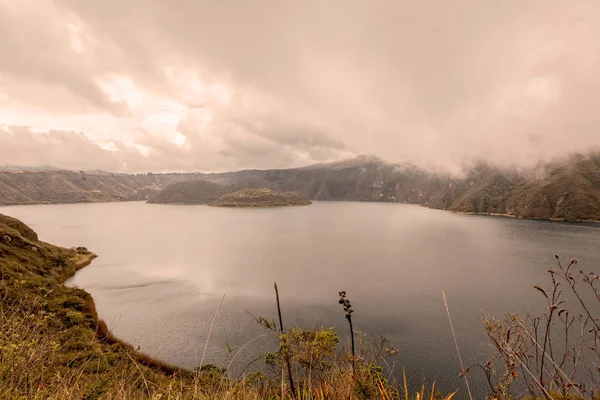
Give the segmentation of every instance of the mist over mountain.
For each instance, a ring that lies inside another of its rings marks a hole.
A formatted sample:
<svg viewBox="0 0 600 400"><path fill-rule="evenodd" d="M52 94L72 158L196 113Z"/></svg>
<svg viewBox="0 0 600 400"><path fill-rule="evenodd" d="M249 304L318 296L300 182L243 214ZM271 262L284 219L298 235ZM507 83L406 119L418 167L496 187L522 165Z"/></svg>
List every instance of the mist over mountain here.
<svg viewBox="0 0 600 400"><path fill-rule="evenodd" d="M104 170L115 172L222 171L295 167L350 158L361 153L372 153L397 164L408 162L437 172L460 172L462 165L480 157L494 164L528 166L599 146L600 117L596 105L600 99L600 41L599 5L592 1L569 2L533 0L527 4L462 0L448 4L437 1L411 2L285 2L266 0L251 10L224 2L183 1L183 6L135 0L125 7L115 0L100 3L63 0L39 2L3 1L0 26L2 54L11 54L0 61L0 158L4 164L31 166L45 164L67 169Z"/></svg>
<svg viewBox="0 0 600 400"><path fill-rule="evenodd" d="M413 165L389 163L374 156L361 156L337 162L315 164L299 168L283 169L250 170L222 173L137 174L137 175L59 171L0 171L0 204L17 204L146 200L154 203L209 204L225 194L245 189L271 189L286 192L296 192L310 200L343 201L398 202L424 205L428 207L467 213L498 214L516 217L578 221L600 220L600 153L590 153L586 155L577 154L530 168L504 168L481 162L459 175L432 172Z"/></svg>

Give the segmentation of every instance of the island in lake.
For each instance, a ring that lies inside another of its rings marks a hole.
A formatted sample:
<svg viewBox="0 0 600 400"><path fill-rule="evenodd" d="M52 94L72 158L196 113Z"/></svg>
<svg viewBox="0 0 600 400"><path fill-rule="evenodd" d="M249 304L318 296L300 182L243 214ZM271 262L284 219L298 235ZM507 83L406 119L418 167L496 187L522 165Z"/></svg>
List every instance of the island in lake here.
<svg viewBox="0 0 600 400"><path fill-rule="evenodd" d="M309 205L313 203L296 192L281 192L270 189L244 189L234 192L226 194L210 204L211 206L222 207L267 207L298 206Z"/></svg>

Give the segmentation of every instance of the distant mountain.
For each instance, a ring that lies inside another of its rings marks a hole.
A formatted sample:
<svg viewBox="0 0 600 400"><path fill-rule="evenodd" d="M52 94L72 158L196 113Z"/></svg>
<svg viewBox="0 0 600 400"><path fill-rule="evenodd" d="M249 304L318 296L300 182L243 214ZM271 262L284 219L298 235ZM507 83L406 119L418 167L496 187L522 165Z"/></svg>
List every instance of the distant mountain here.
<svg viewBox="0 0 600 400"><path fill-rule="evenodd" d="M36 166L28 166L8 165L0 165L0 171L56 171L60 169L50 166L46 165Z"/></svg>
<svg viewBox="0 0 600 400"><path fill-rule="evenodd" d="M224 195L246 189L271 189L273 185L258 176L243 176L236 180L231 184L222 184L217 182L226 182L232 180L213 176L213 181L202 179L196 179L179 182L174 183L168 186L151 198L148 202L158 204L210 204L220 198Z"/></svg>
<svg viewBox="0 0 600 400"><path fill-rule="evenodd" d="M149 200L149 203L164 204L208 204L218 199L225 194L231 191L228 187L220 184L203 180L190 180L188 181L178 182L168 186Z"/></svg>
<svg viewBox="0 0 600 400"><path fill-rule="evenodd" d="M152 197L159 192L162 186L177 178L170 176L92 174L66 171L0 171L0 205L23 204L58 203L100 202L138 200L144 200Z"/></svg>
<svg viewBox="0 0 600 400"><path fill-rule="evenodd" d="M270 207L293 206L310 205L311 201L303 197L299 194L295 192L281 192L269 189L243 189L238 191L226 194L210 204L211 206L222 207Z"/></svg>
<svg viewBox="0 0 600 400"><path fill-rule="evenodd" d="M249 178L255 179L260 178L277 190L298 192L310 199L319 200L354 201L368 201L403 202L421 204L445 187L448 177L434 174L413 166L390 164L372 156L364 156L341 162L317 164L305 167L289 169L257 170L247 170L229 173L207 175L202 179L216 179L220 182L235 184Z"/></svg>
<svg viewBox="0 0 600 400"><path fill-rule="evenodd" d="M413 166L401 166L387 163L374 157L362 157L341 162L313 165L301 168L268 170L248 170L218 174L209 174L202 176L203 180L220 184L228 192L248 188L255 189L266 188L286 192L296 192L309 199L318 200L403 202L421 204L444 188L449 178L432 174ZM180 202L183 193L189 194L187 203L196 203L195 197L200 196L200 185L192 181L179 183L166 188L150 202Z"/></svg>
<svg viewBox="0 0 600 400"><path fill-rule="evenodd" d="M451 181L439 195L424 203L430 207L470 213L499 214L521 218L575 221L600 221L600 154L585 155L575 155L566 160L545 165L540 171L517 172L504 170L486 165L480 165L472 170L465 179Z"/></svg>
<svg viewBox="0 0 600 400"><path fill-rule="evenodd" d="M0 204L19 204L141 200L149 199L155 203L184 203L209 204L225 194L245 189L270 189L285 192L296 192L311 200L397 202L420 204L433 208L469 213L499 214L517 217L577 221L600 220L600 153L585 155L578 155L528 171L519 171L500 168L483 163L472 168L459 178L433 173L411 165L390 164L372 156L363 156L340 162L316 164L301 168L262 170L246 170L234 172L206 174L155 174L135 175L57 171L42 171L0 172Z"/></svg>

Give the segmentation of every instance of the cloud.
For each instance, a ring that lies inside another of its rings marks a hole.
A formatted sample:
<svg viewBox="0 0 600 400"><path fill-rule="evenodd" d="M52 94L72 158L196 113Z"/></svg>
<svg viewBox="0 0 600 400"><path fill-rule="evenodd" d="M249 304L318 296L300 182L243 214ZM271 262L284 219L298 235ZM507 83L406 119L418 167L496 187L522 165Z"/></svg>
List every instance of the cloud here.
<svg viewBox="0 0 600 400"><path fill-rule="evenodd" d="M73 0L0 2L0 52L0 125L27 125L42 131L83 131L92 143L112 141L124 144L109 155L128 168L203 170L282 167L335 159L359 153L374 153L393 162L410 162L430 168L456 170L466 161L479 158L502 164L532 165L541 160L600 145L600 114L595 111L600 97L600 6L592 0L567 3L557 0L532 0L526 4L497 1L460 0L450 3L436 1L406 2L389 1L371 2L276 1L242 2L182 0L176 3L143 0L88 2ZM64 164L73 162L65 152ZM80 161L99 164L94 158Z"/></svg>
<svg viewBox="0 0 600 400"><path fill-rule="evenodd" d="M81 55L77 47L64 45L73 41L73 25L48 2L34 2L26 0L18 3L0 2L0 35L3 39L0 43L0 82L4 93L30 104L60 113L96 111L107 111L119 116L127 114L127 105L110 101L94 81L94 77L98 67L91 65L80 65ZM78 46L86 46L83 42Z"/></svg>

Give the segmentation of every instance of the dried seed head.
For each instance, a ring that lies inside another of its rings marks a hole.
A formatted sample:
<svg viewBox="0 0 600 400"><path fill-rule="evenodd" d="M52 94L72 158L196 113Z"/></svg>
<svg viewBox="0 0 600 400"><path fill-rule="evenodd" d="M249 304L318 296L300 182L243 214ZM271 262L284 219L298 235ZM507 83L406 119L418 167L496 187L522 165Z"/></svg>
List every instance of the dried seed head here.
<svg viewBox="0 0 600 400"><path fill-rule="evenodd" d="M559 258L558 254L556 254L553 256L557 259L559 259Z"/></svg>
<svg viewBox="0 0 600 400"><path fill-rule="evenodd" d="M338 302L342 305L345 312L345 317L349 320L351 320L351 314L355 311L351 308L352 306L350 302L346 297L346 292L344 291L339 291L340 298Z"/></svg>
<svg viewBox="0 0 600 400"><path fill-rule="evenodd" d="M578 260L575 258L574 257L571 261L571 263L576 265L578 264Z"/></svg>
<svg viewBox="0 0 600 400"><path fill-rule="evenodd" d="M535 285L534 288L541 292L547 299L548 297L545 291L539 286Z"/></svg>

